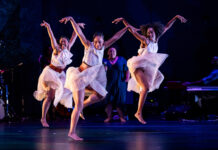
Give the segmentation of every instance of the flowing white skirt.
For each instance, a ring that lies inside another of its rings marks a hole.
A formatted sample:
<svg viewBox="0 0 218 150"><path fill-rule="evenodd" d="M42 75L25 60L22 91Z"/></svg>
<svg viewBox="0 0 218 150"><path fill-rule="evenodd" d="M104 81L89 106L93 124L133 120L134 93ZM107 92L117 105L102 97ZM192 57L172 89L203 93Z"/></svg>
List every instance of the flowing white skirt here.
<svg viewBox="0 0 218 150"><path fill-rule="evenodd" d="M42 85L44 84L48 86L50 88L55 90L55 93L54 106L58 106L56 105L60 102L63 105L68 108L72 108L73 99L72 98L72 93L68 89L64 88L64 84L65 82L66 76L64 72L59 73L53 70L48 66L46 66L43 70L38 80L38 84L37 91L35 91L33 95L38 101L42 101L47 95L47 89Z"/></svg>
<svg viewBox="0 0 218 150"><path fill-rule="evenodd" d="M106 89L106 85L107 81L105 69L103 65L97 65L86 69L81 72L80 73L79 68L72 67L68 68L66 75L66 77L65 88L69 89L72 93L86 88L88 85L99 94L104 97L105 97L107 93Z"/></svg>
<svg viewBox="0 0 218 150"><path fill-rule="evenodd" d="M137 82L134 74L135 70L139 68L143 70L144 74L144 77L147 82L149 91L150 92L155 91L153 90L158 89L164 78L163 74L158 70L158 69L168 56L167 54L155 53L146 53L148 54L138 56L134 56L127 61L127 65L131 74L131 78L128 83L128 87L127 90L129 91L133 91L137 93L140 93L141 88Z"/></svg>

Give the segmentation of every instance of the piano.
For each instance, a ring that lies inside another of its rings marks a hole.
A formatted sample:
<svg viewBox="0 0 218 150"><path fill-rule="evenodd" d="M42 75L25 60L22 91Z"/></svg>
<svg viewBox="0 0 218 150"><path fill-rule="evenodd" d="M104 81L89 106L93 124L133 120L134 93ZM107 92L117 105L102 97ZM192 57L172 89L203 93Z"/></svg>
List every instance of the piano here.
<svg viewBox="0 0 218 150"><path fill-rule="evenodd" d="M206 91L210 92L208 91L214 92L218 91L218 86L188 86L186 89L186 91L191 92L208 92Z"/></svg>

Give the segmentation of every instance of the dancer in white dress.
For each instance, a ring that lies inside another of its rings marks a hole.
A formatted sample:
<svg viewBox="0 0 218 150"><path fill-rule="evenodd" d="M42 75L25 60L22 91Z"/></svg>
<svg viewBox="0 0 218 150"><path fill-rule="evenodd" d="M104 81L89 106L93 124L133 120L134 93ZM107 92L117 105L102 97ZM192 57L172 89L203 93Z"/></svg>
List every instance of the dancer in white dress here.
<svg viewBox="0 0 218 150"><path fill-rule="evenodd" d="M72 94L68 89L64 88L65 78L66 80L65 72L63 71L66 66L72 62L71 57L73 56L70 52L70 50L74 43L77 37L76 33L74 31L71 38L69 41L66 37L61 37L58 45L57 43L50 26L47 22L43 21L41 24L42 27L46 27L47 30L51 41L51 44L53 51L50 65L46 66L43 70L39 77L37 91L35 91L33 95L37 100L41 101L44 99L42 107L42 113L41 122L43 127L49 127L49 126L46 120L46 115L53 99L54 99L54 107L55 105L56 107L59 102L68 108L72 108ZM84 27L84 23L80 23L79 26Z"/></svg>
<svg viewBox="0 0 218 150"><path fill-rule="evenodd" d="M164 78L163 74L158 70L160 66L168 56L167 54L163 54L157 53L158 49L158 42L160 37L172 26L174 22L178 19L184 24L187 20L183 17L179 15L177 15L171 19L164 28L163 24L158 23L154 23L145 25L143 25L138 29L132 26L123 18L117 18L112 22L116 24L121 21L123 22L125 26L130 26L129 30L141 43L140 48L138 51L138 56L134 56L128 60L127 65L131 74L131 78L128 83L128 90L131 91L131 90L136 92L140 94L139 99L137 113L136 111L135 116L141 124L146 124L146 120L145 122L142 115L143 104L144 105L147 95L148 92L152 92L156 89L158 89ZM137 32L137 31L141 30L142 34L142 35Z"/></svg>
<svg viewBox="0 0 218 150"><path fill-rule="evenodd" d="M65 17L59 21L66 24L69 20L85 48L84 56L81 64L79 68L70 67L67 71L65 87L69 89L73 92L73 98L75 103L75 107L72 113L70 130L68 136L75 140L84 140L76 135L76 128L79 117L79 115L85 106L86 107L91 104L98 102L104 98L107 94L106 87L107 82L105 69L102 63L103 59L104 50L110 46L116 41L121 38L122 35L126 32L128 27L124 28L115 34L110 40L104 41L104 37L102 33L98 33L94 34L93 38L93 42L88 41L75 21L72 17ZM91 94L84 102L85 89L91 90L93 94Z"/></svg>

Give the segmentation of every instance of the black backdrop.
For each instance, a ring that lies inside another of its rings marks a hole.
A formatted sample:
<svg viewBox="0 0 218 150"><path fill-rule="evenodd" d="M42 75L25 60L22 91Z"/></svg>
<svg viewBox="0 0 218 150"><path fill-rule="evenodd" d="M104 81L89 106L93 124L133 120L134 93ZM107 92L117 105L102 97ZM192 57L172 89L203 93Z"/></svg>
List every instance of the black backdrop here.
<svg viewBox="0 0 218 150"><path fill-rule="evenodd" d="M187 24L181 24L178 20L174 25L159 41L159 52L170 54L169 57L160 69L165 74L165 81L173 80L184 81L190 81L199 79L209 74L212 68L210 63L212 56L217 55L216 42L216 37L218 32L217 13L216 6L214 1L195 0L182 0L178 1L172 0L117 0L112 0L108 1L98 0L87 1L83 0L79 1L71 0L39 0L35 1L23 0L2 0L0 3L0 38L1 42L0 57L0 69L11 69L5 73L8 84L10 81L10 100L16 111L21 114L21 100L24 100L25 113L31 115L40 114L41 105L33 98L32 94L37 86L37 80L40 73L38 58L42 51L50 45L49 37L45 29L39 27L43 19L49 22L57 40L62 36L66 36L70 38L73 30L70 24L64 25L59 23L58 20L66 16L73 16L77 22L84 22L86 25L84 32L88 39L92 40L92 36L95 31L103 31L107 40L111 36L117 31L123 27L122 23L118 25L111 24L112 20L118 17L124 17L134 26L139 27L139 25L154 21L159 21L165 24L173 17L177 14L182 15L188 19ZM117 43L119 47L118 54L127 59L137 54L139 43L130 33L126 33ZM73 57L73 61L71 65L77 66L80 64L83 54L83 47L78 38L72 49ZM24 65L17 66L21 61ZM11 83L13 78L13 86Z"/></svg>

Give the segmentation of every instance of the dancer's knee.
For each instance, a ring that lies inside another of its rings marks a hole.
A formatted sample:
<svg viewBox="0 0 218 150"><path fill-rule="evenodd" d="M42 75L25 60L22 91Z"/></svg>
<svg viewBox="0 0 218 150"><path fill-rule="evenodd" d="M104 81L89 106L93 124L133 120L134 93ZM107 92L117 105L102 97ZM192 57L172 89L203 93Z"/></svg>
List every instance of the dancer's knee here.
<svg viewBox="0 0 218 150"><path fill-rule="evenodd" d="M141 89L140 92L147 93L149 90L147 86L143 85L142 87L141 85Z"/></svg>
<svg viewBox="0 0 218 150"><path fill-rule="evenodd" d="M96 93L96 98L100 101L101 101L106 97L101 95L97 93Z"/></svg>
<svg viewBox="0 0 218 150"><path fill-rule="evenodd" d="M83 105L75 105L74 110L80 112L83 110Z"/></svg>
<svg viewBox="0 0 218 150"><path fill-rule="evenodd" d="M74 109L79 110L77 111L81 112L83 108L83 104L84 103L80 102L76 104L75 103Z"/></svg>

